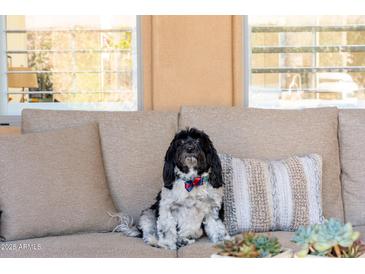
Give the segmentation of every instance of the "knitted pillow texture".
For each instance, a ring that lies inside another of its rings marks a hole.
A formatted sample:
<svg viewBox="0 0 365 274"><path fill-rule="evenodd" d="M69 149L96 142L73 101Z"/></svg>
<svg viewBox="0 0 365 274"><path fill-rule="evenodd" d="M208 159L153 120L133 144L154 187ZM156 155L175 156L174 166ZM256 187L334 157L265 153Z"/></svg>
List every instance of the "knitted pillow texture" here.
<svg viewBox="0 0 365 274"><path fill-rule="evenodd" d="M261 232L281 230L282 231L296 231L300 226L324 222L322 210L321 192L322 182L322 161L320 156L316 154L312 154L304 156L295 156L282 160L275 160L271 161L251 159L242 159L235 158L227 154L220 154L225 185L224 194L224 218L226 226L230 235L234 235L238 233L248 231Z"/></svg>

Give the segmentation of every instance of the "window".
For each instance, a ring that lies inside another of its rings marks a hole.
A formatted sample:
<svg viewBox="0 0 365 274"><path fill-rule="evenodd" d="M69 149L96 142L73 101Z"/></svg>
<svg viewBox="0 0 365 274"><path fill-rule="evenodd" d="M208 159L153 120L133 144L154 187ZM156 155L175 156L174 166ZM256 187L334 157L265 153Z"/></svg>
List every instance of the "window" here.
<svg viewBox="0 0 365 274"><path fill-rule="evenodd" d="M19 115L22 108L73 109L96 110L137 110L137 47L136 16L39 16L27 15L25 16L2 16L0 41L2 42L1 61L2 74L0 100L0 114L13 115Z"/></svg>
<svg viewBox="0 0 365 274"><path fill-rule="evenodd" d="M365 16L267 16L263 17L257 16L248 16L248 25L251 32L249 36L250 68L249 106L267 108L295 108L325 106L354 107L365 107Z"/></svg>

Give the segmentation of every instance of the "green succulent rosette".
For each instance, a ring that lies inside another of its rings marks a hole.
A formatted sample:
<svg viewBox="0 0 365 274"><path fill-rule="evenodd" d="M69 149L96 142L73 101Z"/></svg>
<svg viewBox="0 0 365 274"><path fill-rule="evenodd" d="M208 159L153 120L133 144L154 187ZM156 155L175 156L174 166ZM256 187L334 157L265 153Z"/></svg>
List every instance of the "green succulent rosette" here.
<svg viewBox="0 0 365 274"><path fill-rule="evenodd" d="M303 257L309 254L318 256L341 257L356 257L360 256L363 249L362 247L361 249L362 243L358 242L360 235L359 231L354 231L351 223L344 224L340 221L332 218L327 220L322 224L317 224L304 227L305 226L300 227L296 232L292 240L292 241L300 246L301 250L295 254L299 257ZM353 248L355 244L357 247Z"/></svg>

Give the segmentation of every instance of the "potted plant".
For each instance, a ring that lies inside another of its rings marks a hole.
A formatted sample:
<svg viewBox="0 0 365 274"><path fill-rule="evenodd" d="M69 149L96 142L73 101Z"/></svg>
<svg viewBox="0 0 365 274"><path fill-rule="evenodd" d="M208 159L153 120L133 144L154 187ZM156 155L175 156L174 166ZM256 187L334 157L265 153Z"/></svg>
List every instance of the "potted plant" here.
<svg viewBox="0 0 365 274"><path fill-rule="evenodd" d="M335 219L330 219L323 222L325 223L312 225L305 227L300 227L296 232L292 241L300 246L301 250L295 254L295 257L318 256L345 258L352 258L365 257L365 244L359 240L360 234L359 232L353 230L351 223L344 224L340 221Z"/></svg>
<svg viewBox="0 0 365 274"><path fill-rule="evenodd" d="M252 233L250 232L241 234L235 237L231 240L227 240L222 243L215 246L218 250L218 252L210 257L215 258L231 257L240 258L247 258L282 257L292 257L292 254L290 250L284 250L276 237L269 237L268 235L258 234Z"/></svg>

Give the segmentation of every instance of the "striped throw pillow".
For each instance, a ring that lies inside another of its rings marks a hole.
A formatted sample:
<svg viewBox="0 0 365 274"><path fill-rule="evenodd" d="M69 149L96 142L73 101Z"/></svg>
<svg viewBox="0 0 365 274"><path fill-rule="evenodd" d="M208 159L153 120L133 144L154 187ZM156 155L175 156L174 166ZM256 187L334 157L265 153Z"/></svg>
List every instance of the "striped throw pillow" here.
<svg viewBox="0 0 365 274"><path fill-rule="evenodd" d="M300 157L296 156L283 160L266 161L262 160L248 159L241 160L226 154L221 154L220 157L222 165L224 182L225 182L224 197L224 218L226 226L231 236L241 232L248 231L260 232L280 230L285 231L295 231L302 225L321 223L324 219L322 211L321 194L322 168L322 161L320 155L314 154Z"/></svg>

